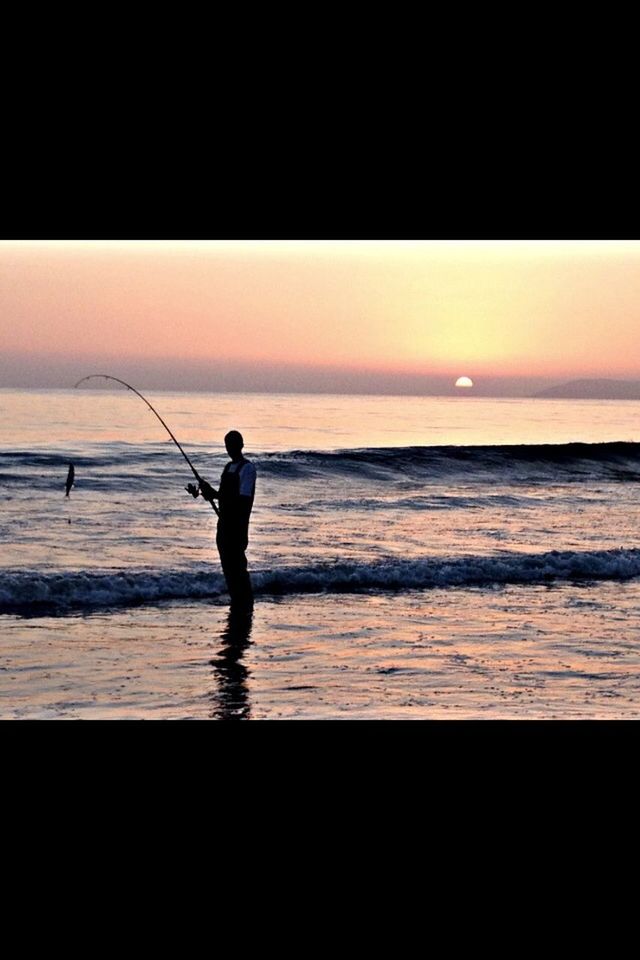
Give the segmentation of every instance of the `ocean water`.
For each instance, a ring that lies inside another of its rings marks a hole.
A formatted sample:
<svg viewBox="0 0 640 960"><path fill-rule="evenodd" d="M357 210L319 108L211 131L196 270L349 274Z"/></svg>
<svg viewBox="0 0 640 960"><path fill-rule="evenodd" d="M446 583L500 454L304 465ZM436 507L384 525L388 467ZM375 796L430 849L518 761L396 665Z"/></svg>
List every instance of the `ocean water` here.
<svg viewBox="0 0 640 960"><path fill-rule="evenodd" d="M99 389L0 392L0 717L7 718L510 718L631 718L640 715L640 541L640 402L295 395L146 393L202 475L216 485L226 457L222 440L228 429L240 429L259 476L248 553L256 600L252 619L230 613L215 547L215 514L203 500L195 502L183 488L193 479L189 467L156 418L133 392ZM75 464L75 487L64 497L68 463Z"/></svg>

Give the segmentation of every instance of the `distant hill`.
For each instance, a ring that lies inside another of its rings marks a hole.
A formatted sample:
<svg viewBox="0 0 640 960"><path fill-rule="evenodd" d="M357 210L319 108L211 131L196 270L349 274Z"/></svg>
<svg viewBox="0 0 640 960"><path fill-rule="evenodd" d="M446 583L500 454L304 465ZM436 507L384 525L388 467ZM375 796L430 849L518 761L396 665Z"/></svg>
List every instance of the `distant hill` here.
<svg viewBox="0 0 640 960"><path fill-rule="evenodd" d="M542 398L593 399L640 400L640 381L623 381L604 379L584 379L571 381L560 385L545 389L534 394L535 397Z"/></svg>

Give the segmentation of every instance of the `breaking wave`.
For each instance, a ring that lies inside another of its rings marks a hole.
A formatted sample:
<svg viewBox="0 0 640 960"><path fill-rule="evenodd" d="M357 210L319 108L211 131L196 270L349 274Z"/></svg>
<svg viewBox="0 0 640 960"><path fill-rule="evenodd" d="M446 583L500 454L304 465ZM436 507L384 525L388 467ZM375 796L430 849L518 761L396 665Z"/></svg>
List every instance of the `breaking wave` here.
<svg viewBox="0 0 640 960"><path fill-rule="evenodd" d="M308 451L294 451L287 454L266 454L258 459L261 472L299 474L305 471L350 474L358 473L376 477L395 474L419 481L463 475L468 479L490 481L503 476L510 479L534 480L551 478L575 482L605 479L616 481L640 481L640 443L618 442L590 444L577 442L565 444L533 444L485 446L444 446L360 449L330 452Z"/></svg>
<svg viewBox="0 0 640 960"><path fill-rule="evenodd" d="M375 479L405 479L422 482L461 476L479 483L491 483L499 479L529 483L554 481L578 483L595 480L606 480L614 482L640 481L640 442L589 443L564 444L535 444L484 446L439 446L353 449L330 452L297 450L280 453L249 453L261 474L291 480L329 475ZM0 451L0 486L29 485L41 488L64 484L68 461L76 465L76 483L89 488L125 489L138 483L143 475L173 482L184 475L185 469L167 445L149 444L139 445L120 443L97 444L94 450L49 452ZM196 444L192 456L203 474L216 478L227 459Z"/></svg>
<svg viewBox="0 0 640 960"><path fill-rule="evenodd" d="M640 549L618 549L585 552L555 551L537 554L508 553L496 556L434 557L405 560L392 558L371 563L350 562L327 563L252 572L252 579L256 596L291 595L302 593L346 593L440 589L477 586L488 587L506 584L536 584L560 581L628 580L640 576ZM28 616L52 615L175 600L214 600L224 594L224 582L219 572L212 568L208 570L188 571L133 570L98 572L63 572L21 571L0 573L0 613Z"/></svg>

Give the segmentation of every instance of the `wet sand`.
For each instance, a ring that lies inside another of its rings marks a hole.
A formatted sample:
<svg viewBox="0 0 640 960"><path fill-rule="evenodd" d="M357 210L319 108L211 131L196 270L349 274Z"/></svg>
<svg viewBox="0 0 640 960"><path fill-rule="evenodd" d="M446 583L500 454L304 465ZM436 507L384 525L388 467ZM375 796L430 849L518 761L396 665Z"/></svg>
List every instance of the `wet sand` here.
<svg viewBox="0 0 640 960"><path fill-rule="evenodd" d="M252 617L231 615L224 604L175 602L72 617L22 619L10 616L0 618L0 718L7 719L630 719L640 718L640 582L424 591L382 595L311 595L257 600Z"/></svg>

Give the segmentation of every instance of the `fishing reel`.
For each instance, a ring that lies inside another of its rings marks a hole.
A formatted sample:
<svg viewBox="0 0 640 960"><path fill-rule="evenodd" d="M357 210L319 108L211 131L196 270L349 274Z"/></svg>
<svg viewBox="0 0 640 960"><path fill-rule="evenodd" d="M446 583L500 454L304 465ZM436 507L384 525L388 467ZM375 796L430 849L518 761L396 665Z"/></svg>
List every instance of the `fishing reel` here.
<svg viewBox="0 0 640 960"><path fill-rule="evenodd" d="M197 499L200 493L199 486L190 482L185 489L190 493L193 498Z"/></svg>

